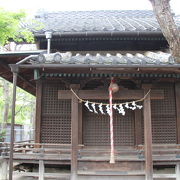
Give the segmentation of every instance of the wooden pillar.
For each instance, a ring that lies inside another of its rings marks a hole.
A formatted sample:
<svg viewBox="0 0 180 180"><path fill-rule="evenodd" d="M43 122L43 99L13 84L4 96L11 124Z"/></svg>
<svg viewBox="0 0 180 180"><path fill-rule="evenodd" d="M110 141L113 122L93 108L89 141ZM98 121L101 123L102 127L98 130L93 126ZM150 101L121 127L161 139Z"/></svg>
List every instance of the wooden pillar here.
<svg viewBox="0 0 180 180"><path fill-rule="evenodd" d="M16 96L17 82L17 78L19 70L19 67L16 65L11 65L11 70L13 73L13 95L12 100L11 115L12 113L11 122L11 133L10 148L9 163L9 180L13 180L13 160L14 144L14 128L15 118L16 112L15 114L16 100Z"/></svg>
<svg viewBox="0 0 180 180"><path fill-rule="evenodd" d="M135 111L135 141L136 145L138 145L142 144L142 110L138 110L140 109L136 110Z"/></svg>
<svg viewBox="0 0 180 180"><path fill-rule="evenodd" d="M79 122L78 127L79 125L78 131L79 129L79 135L78 140L79 138L79 144L83 144L83 129L82 125L83 127L82 116L82 103L79 103L79 110L78 108L79 113L78 116Z"/></svg>
<svg viewBox="0 0 180 180"><path fill-rule="evenodd" d="M77 174L78 164L77 160L78 150L78 136L79 138L78 127L79 118L78 113L79 113L78 106L79 108L78 103L79 105L77 97L72 93L71 104L71 180L77 180ZM76 84L72 84L71 87L76 93L80 86Z"/></svg>
<svg viewBox="0 0 180 180"><path fill-rule="evenodd" d="M152 153L152 131L151 114L151 105L150 92L145 99L143 105L144 123L144 141L145 159L145 173L146 177L145 180L153 180L153 170ZM151 87L150 85L143 85L144 93L145 95L148 92Z"/></svg>
<svg viewBox="0 0 180 180"><path fill-rule="evenodd" d="M176 120L177 128L177 144L180 144L180 82L179 82L175 84L175 88L176 100L176 112L177 122Z"/></svg>
<svg viewBox="0 0 180 180"><path fill-rule="evenodd" d="M42 102L42 81L40 80L39 79L36 83L36 114L35 129L35 143L40 143L40 130L41 128L40 129L41 121L41 112L42 106L41 108Z"/></svg>

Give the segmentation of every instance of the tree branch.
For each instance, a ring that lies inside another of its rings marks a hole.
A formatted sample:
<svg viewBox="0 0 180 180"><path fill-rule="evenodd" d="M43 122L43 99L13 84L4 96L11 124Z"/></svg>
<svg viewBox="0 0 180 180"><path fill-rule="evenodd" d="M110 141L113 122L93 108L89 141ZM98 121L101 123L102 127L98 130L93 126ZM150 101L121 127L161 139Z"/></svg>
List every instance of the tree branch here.
<svg viewBox="0 0 180 180"><path fill-rule="evenodd" d="M180 34L178 29L174 21L173 16L171 12L170 3L169 5L170 0L149 0L151 3L153 7L153 10L156 16L158 22L160 26L162 32L168 42L170 50L171 53L177 63L180 63Z"/></svg>

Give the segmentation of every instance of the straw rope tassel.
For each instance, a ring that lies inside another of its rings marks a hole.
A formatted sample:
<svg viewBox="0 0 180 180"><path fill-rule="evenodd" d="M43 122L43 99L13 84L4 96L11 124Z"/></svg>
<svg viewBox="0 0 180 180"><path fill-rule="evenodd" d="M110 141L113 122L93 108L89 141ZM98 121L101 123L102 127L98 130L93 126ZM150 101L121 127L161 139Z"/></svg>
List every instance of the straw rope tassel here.
<svg viewBox="0 0 180 180"><path fill-rule="evenodd" d="M112 89L110 86L109 91L109 97L110 111L110 115L109 113L110 119L110 139L111 147L110 158L110 162L111 164L115 163L114 148L114 136L113 121L113 112L112 97Z"/></svg>

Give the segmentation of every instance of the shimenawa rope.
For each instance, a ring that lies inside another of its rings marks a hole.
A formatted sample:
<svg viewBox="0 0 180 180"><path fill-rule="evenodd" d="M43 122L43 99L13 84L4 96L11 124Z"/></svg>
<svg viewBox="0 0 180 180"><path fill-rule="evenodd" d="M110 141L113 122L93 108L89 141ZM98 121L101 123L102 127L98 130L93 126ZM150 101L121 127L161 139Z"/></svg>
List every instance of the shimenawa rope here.
<svg viewBox="0 0 180 180"><path fill-rule="evenodd" d="M125 105L127 102L129 104L134 102L137 103L135 102L140 102L144 100L144 98L145 100L147 96L151 91L151 89L149 89L149 90L144 96L144 97L138 100L131 101L122 103L115 103L111 105ZM87 102L87 100L84 100L82 99L76 94L72 88L70 89L71 91L77 98L80 102ZM109 105L109 103L102 103L89 101L88 102L93 104L93 103L97 105L101 105L99 104L105 105Z"/></svg>

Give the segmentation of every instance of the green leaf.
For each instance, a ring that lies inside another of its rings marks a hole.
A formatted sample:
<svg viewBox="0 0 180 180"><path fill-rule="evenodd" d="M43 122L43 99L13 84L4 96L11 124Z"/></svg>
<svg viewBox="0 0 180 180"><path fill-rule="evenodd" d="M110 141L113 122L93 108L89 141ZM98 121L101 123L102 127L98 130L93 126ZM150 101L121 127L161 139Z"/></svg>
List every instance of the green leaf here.
<svg viewBox="0 0 180 180"><path fill-rule="evenodd" d="M26 15L24 11L22 10L21 10L17 12L13 12L7 11L1 8L0 9L0 44L1 46L5 45L8 41L10 39L15 40L13 41L20 42L25 41L29 43L33 43L34 42L34 38L32 32L29 31L28 28L22 28L20 25L20 23L25 22L25 19Z"/></svg>

